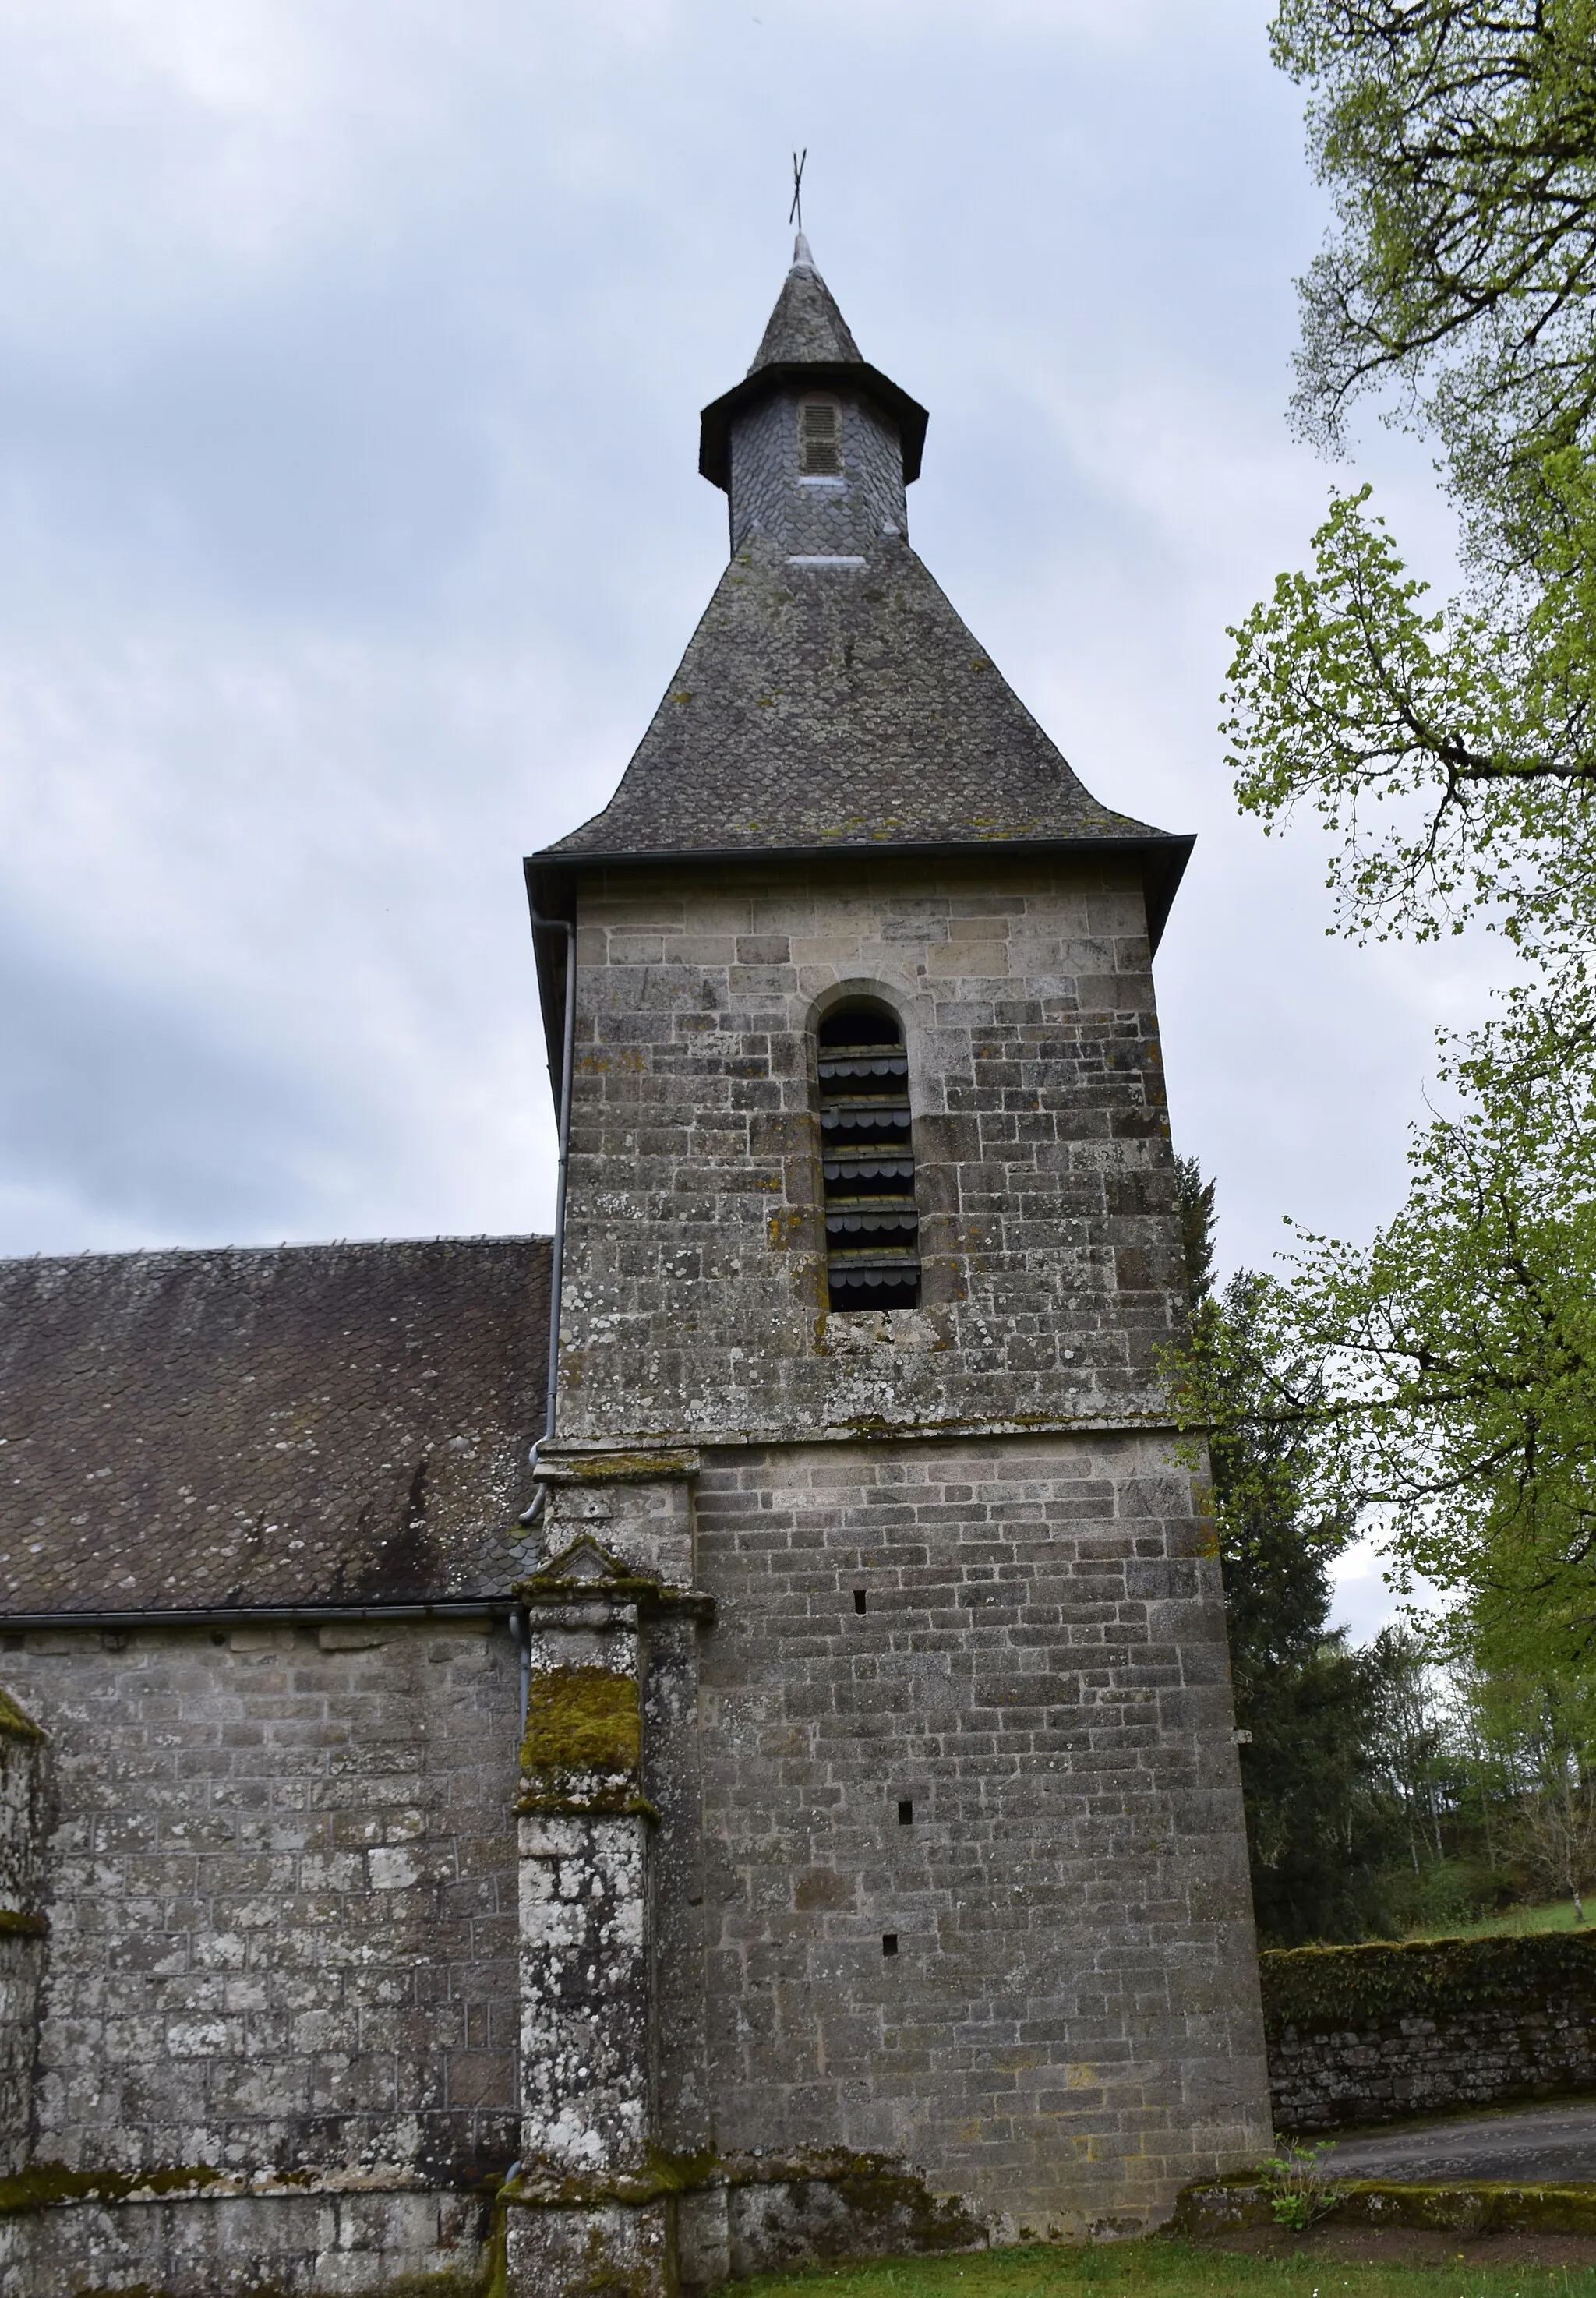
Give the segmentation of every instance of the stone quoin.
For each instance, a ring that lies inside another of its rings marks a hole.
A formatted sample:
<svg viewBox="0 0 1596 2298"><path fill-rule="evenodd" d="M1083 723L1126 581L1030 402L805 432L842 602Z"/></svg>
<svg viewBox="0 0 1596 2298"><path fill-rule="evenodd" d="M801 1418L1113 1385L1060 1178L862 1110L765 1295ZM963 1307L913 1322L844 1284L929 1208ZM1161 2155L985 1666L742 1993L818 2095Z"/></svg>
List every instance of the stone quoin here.
<svg viewBox="0 0 1596 2298"><path fill-rule="evenodd" d="M568 1156L558 1238L108 1256L0 1265L0 2288L24 2298L139 2286L190 2298L379 2290L405 2275L496 2276L508 2298L665 2298L792 2260L1122 2234L1160 2222L1183 2185L1256 2160L1270 2125L1217 1558L1163 1387L1186 1299L1150 961L1191 847L1093 798L963 624L907 541L926 413L860 353L802 238L752 369L702 416L700 469L728 495L731 563L611 803L526 865L552 1081ZM552 1425L543 1410L550 1287L558 1304Z"/></svg>

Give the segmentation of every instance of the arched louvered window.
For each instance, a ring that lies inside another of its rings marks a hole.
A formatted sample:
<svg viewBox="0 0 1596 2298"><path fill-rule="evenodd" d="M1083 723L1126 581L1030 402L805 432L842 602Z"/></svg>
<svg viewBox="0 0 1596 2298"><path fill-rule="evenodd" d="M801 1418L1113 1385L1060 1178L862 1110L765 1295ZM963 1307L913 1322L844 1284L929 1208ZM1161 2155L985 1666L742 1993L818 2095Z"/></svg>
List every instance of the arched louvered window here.
<svg viewBox="0 0 1596 2298"><path fill-rule="evenodd" d="M842 475L842 440L839 402L832 399L810 398L800 401L798 413L799 475L835 477Z"/></svg>
<svg viewBox="0 0 1596 2298"><path fill-rule="evenodd" d="M818 1028L818 1059L830 1307L832 1310L917 1307L920 1292L918 1228L906 1053L901 1029L892 1015L879 1008L853 1004L831 1013Z"/></svg>

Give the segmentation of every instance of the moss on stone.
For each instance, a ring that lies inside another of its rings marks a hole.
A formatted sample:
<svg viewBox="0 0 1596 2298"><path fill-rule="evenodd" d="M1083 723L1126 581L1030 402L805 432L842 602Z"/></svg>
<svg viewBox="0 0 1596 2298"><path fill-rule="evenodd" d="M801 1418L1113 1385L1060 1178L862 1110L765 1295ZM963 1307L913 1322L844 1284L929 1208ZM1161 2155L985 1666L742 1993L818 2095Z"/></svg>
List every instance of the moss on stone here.
<svg viewBox="0 0 1596 2298"><path fill-rule="evenodd" d="M715 1600L705 1591L669 1585L640 1575L619 1573L603 1578L572 1575L554 1571L540 1573L516 1583L511 1592L530 1609L603 1602L615 1606L632 1605L642 1611L683 1612L707 1620L715 1617Z"/></svg>
<svg viewBox="0 0 1596 2298"><path fill-rule="evenodd" d="M698 1472L697 1457L687 1453L620 1451L575 1455L552 1461L545 1474L547 1482L600 1483L609 1481L649 1481L688 1477Z"/></svg>
<svg viewBox="0 0 1596 2298"><path fill-rule="evenodd" d="M0 1938L8 1935L40 1938L47 1935L49 1925L43 1916L10 1910L0 1909Z"/></svg>
<svg viewBox="0 0 1596 2298"><path fill-rule="evenodd" d="M45 1732L7 1692L0 1688L0 1734L26 1740L39 1741L45 1738Z"/></svg>
<svg viewBox="0 0 1596 2298"><path fill-rule="evenodd" d="M595 1666L537 1671L530 1679L525 1727L521 1750L522 1769L538 1781L554 1783L575 1773L629 1773L636 1770L641 1756L641 1718L636 1679Z"/></svg>
<svg viewBox="0 0 1596 2298"><path fill-rule="evenodd" d="M682 2156L651 2148L643 2165L635 2172L599 2176L542 2175L531 2165L500 2190L499 2209L596 2210L617 2204L635 2209L709 2187L823 2185L834 2189L848 2209L855 2235L889 2236L892 2248L920 2254L958 2253L985 2245L987 2230L958 2198L933 2195L922 2178L897 2159L831 2148L760 2156L718 2156L712 2151Z"/></svg>
<svg viewBox="0 0 1596 2298"><path fill-rule="evenodd" d="M539 2209L584 2209L618 2203L635 2208L714 2183L725 2183L724 2166L712 2150L682 2156L650 2145L642 2166L637 2171L600 2174L541 2173L534 2162L501 2187L499 2200L504 2203Z"/></svg>
<svg viewBox="0 0 1596 2298"><path fill-rule="evenodd" d="M190 2166L133 2172L76 2171L58 2163L44 2162L0 2179L0 2216L13 2215L77 2202L114 2203L135 2195L194 2194L226 2176L212 2166Z"/></svg>
<svg viewBox="0 0 1596 2298"><path fill-rule="evenodd" d="M1414 2018L1435 2020L1480 2013L1540 2010L1554 1996L1563 2008L1576 2003L1586 2014L1596 2001L1596 1926L1575 1931L1272 1950L1259 1956L1266 2034L1272 2045L1294 2029L1299 2034L1362 2031Z"/></svg>
<svg viewBox="0 0 1596 2298"><path fill-rule="evenodd" d="M933 2195L921 2178L898 2165L875 2158L860 2158L856 2167L831 2180L859 2223L891 2232L897 2243L916 2253L954 2253L981 2246L987 2239L985 2229L958 2198Z"/></svg>
<svg viewBox="0 0 1596 2298"><path fill-rule="evenodd" d="M1590 2236L1596 2233L1596 2190L1589 2186L1516 2186L1503 2182L1430 2183L1368 2180L1340 2183L1335 2202L1319 2223L1413 2228L1470 2236L1514 2232ZM1201 2237L1273 2224L1269 2191L1253 2172L1188 2186L1178 2198L1170 2231Z"/></svg>

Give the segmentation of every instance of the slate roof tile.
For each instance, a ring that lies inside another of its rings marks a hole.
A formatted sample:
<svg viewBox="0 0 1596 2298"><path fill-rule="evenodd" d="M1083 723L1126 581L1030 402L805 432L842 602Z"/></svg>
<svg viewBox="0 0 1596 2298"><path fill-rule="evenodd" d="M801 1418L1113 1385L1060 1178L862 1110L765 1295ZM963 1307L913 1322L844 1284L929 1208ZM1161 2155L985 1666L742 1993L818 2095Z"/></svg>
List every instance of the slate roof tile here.
<svg viewBox="0 0 1596 2298"><path fill-rule="evenodd" d="M542 1424L550 1248L544 1238L492 1238L103 1255L0 1261L0 1616L431 1601L502 1596L515 1576L516 1517L533 1490L525 1455Z"/></svg>
<svg viewBox="0 0 1596 2298"><path fill-rule="evenodd" d="M545 851L547 857L913 844L971 845L1021 839L1158 838L1161 833L1096 801L982 649L905 540L883 536L864 567L796 565L775 542L761 535L732 560L614 797L601 813Z"/></svg>
<svg viewBox="0 0 1596 2298"><path fill-rule="evenodd" d="M752 376L765 368L794 364L864 363L855 340L832 294L814 264L806 240L800 234L795 250L795 260L785 279L748 373Z"/></svg>

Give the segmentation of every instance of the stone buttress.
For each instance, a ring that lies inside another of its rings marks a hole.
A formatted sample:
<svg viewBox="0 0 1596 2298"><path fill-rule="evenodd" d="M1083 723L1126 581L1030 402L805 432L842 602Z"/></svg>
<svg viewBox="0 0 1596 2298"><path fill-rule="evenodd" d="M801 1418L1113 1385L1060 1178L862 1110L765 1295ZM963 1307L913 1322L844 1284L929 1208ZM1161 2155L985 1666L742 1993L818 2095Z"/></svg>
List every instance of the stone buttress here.
<svg viewBox="0 0 1596 2298"><path fill-rule="evenodd" d="M1158 2223L1185 2182L1255 2160L1270 2129L1218 1564L1162 1387L1186 1297L1150 958L1191 845L1103 807L1018 701L908 545L905 486L919 471L925 412L864 360L802 242L750 376L704 413L701 468L729 494L732 561L616 797L596 819L528 863L554 1077L562 1078L567 941L544 921L575 928L575 1057L556 1432L540 1449L521 1798L523 2158L501 2200L512 2293L697 2290L785 2260L1112 2234Z"/></svg>

